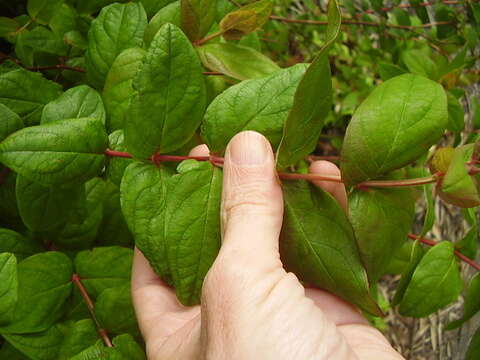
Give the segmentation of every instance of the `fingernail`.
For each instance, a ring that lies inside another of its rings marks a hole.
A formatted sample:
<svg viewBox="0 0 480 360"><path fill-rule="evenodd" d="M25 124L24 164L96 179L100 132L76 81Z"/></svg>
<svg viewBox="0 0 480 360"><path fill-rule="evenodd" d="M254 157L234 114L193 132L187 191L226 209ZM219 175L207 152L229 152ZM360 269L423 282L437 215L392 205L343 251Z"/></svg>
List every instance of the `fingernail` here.
<svg viewBox="0 0 480 360"><path fill-rule="evenodd" d="M270 145L262 135L256 132L250 131L246 131L236 135L230 142L228 149L231 160L234 164L241 166L250 165L261 165L266 163L269 158L271 151Z"/></svg>

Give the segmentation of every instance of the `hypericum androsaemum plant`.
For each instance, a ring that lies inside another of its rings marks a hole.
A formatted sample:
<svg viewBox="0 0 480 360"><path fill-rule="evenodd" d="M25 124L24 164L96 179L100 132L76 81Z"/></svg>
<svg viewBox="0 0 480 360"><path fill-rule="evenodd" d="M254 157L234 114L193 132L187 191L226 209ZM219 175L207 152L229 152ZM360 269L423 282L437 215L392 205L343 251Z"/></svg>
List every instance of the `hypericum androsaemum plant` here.
<svg viewBox="0 0 480 360"><path fill-rule="evenodd" d="M25 8L15 2L8 9L13 16L0 18L0 36L4 38L0 78L0 235L0 358L33 360L86 359L94 355L117 359L145 359L128 291L133 243L143 252L156 272L176 289L178 299L185 305L198 304L203 280L220 247L220 208L223 153L231 137L244 130L254 130L266 135L275 150L285 201L285 216L280 242L283 265L303 280L329 291L358 306L375 321L389 306L379 306L375 283L385 274L402 273L392 304L403 316L424 317L455 301L465 288L464 316L448 325L450 329L460 326L480 310L480 278L478 273L465 285L460 273L460 260L479 271L480 265L474 261L478 245L475 209L480 203L478 129L480 125L477 99L470 102L476 116L466 127L461 103L465 86L478 81L478 71L471 71L478 49L480 6L469 1L456 10L451 2L384 5L382 1L371 1L371 8L344 0L343 17L337 0L330 0L325 12L315 7L307 18L293 19L270 0L262 0L239 7L226 0L145 0L117 3L106 0L28 0ZM435 224L434 196L463 209L471 230L459 241L434 241L424 237ZM306 174L307 161L318 157L318 144L326 125L331 145L340 155L323 157L339 161L342 177ZM349 191L348 215L330 195L307 182L312 179L343 182ZM416 202L420 197L427 203L422 232L412 234ZM289 29L302 25L302 51L291 34L289 48L279 45ZM189 149L204 141L212 153L206 157L185 156ZM479 358L479 330L467 354L467 359ZM301 61L312 49L316 52L310 64ZM430 6L435 18L430 20L426 7Z"/></svg>

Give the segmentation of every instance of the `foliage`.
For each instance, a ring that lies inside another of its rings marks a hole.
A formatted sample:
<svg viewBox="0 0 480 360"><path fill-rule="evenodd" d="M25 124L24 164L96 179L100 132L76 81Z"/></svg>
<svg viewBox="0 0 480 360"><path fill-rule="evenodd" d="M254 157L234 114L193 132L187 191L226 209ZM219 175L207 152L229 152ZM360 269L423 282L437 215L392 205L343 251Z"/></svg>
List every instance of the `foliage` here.
<svg viewBox="0 0 480 360"><path fill-rule="evenodd" d="M255 130L265 135L274 147L285 200L285 214L280 242L281 256L285 267L307 282L326 289L361 308L377 324L382 311L377 303L376 282L385 274L402 274L393 302L403 316L424 317L452 303L465 292L464 316L448 325L451 330L462 325L480 311L480 279L478 273L470 279L461 279L460 259L479 271L476 208L480 204L479 155L480 104L471 97L471 85L478 81L480 7L474 1L433 3L338 0L322 1L261 0L256 2L221 0L28 0L0 3L0 100L0 358L44 360L105 358L142 360L146 358L129 294L133 244L143 252L158 275L175 288L179 301L188 306L200 303L201 285L220 248L220 201L222 186L221 158L230 139L241 130ZM425 239L435 223L434 198L438 196L448 206L460 207L470 230L459 239ZM338 158L342 178L306 175L307 161L317 155ZM349 197L348 213L328 194L307 182L313 179L346 183ZM413 235L415 203L426 203L423 230ZM189 149L203 142L211 149L211 157L188 157ZM466 357L477 358L480 329L472 340Z"/></svg>

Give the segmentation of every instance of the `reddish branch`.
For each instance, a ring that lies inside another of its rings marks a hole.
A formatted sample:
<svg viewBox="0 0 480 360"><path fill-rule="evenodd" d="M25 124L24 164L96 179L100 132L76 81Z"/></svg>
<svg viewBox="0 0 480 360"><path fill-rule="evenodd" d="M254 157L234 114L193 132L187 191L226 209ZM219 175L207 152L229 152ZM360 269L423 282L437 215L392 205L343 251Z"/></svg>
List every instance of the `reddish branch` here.
<svg viewBox="0 0 480 360"><path fill-rule="evenodd" d="M59 65L46 66L42 66L28 67L25 69L32 71L37 71L56 70L67 70L84 73L86 72L86 70L82 68L69 66L61 64L57 64Z"/></svg>
<svg viewBox="0 0 480 360"><path fill-rule="evenodd" d="M472 259L464 255L460 252L457 250L453 251L457 257L478 271L480 271L480 264L476 262ZM419 236L412 234L408 234L408 238L412 239L413 240L418 240L424 244L428 245L429 246L434 246L438 244L439 243L435 241L430 239L423 238Z"/></svg>
<svg viewBox="0 0 480 360"><path fill-rule="evenodd" d="M395 6L381 8L380 11L385 12L391 11L392 9L397 8L410 8L421 7L425 7L438 4L438 3L442 3L448 5L457 5L461 3L459 1L455 1L443 0L445 1L431 2L425 2L417 4L405 4L393 5ZM374 14L375 10L368 9L370 10L366 10L363 12L370 14Z"/></svg>
<svg viewBox="0 0 480 360"><path fill-rule="evenodd" d="M90 313L91 317L95 324L98 332L102 339L104 343L107 347L114 347L110 339L106 330L102 328L95 314L93 301L91 299L87 291L82 283L80 278L77 274L73 274L72 278L72 282L77 286L81 294L82 298L83 298Z"/></svg>

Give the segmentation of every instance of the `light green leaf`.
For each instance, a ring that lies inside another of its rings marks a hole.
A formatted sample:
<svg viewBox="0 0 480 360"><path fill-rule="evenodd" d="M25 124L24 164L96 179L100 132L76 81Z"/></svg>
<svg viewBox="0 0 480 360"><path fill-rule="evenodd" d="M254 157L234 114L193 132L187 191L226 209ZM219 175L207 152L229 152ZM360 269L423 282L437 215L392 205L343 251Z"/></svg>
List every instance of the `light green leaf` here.
<svg viewBox="0 0 480 360"><path fill-rule="evenodd" d="M263 26L268 20L273 8L273 0L260 0L241 7L231 12L224 16L219 25L223 36L227 40L239 40L244 36L257 30Z"/></svg>
<svg viewBox="0 0 480 360"><path fill-rule="evenodd" d="M366 269L370 283L376 283L383 274L396 253L407 239L407 235L413 225L415 200L411 189L380 189L371 191L357 190L349 195L349 218L352 225L362 261Z"/></svg>
<svg viewBox="0 0 480 360"><path fill-rule="evenodd" d="M206 274L216 257L220 247L220 204L222 184L222 172L208 162L198 162L194 160L189 160L181 163L178 168L178 174L169 179L167 191L166 228L167 256L177 296L184 305L193 305L199 303L203 281ZM184 216L187 212L190 216Z"/></svg>
<svg viewBox="0 0 480 360"><path fill-rule="evenodd" d="M135 92L132 85L133 80L139 69L146 54L145 50L138 48L131 48L120 53L113 63L107 75L102 95L108 115L107 127L110 132L119 129L123 129L127 114L126 113L130 104L130 100L133 96Z"/></svg>
<svg viewBox="0 0 480 360"><path fill-rule="evenodd" d="M108 288L120 286L130 281L131 270L133 255L133 250L121 247L102 247L79 252L74 261L76 272L82 280L82 283L93 298L97 297L99 293Z"/></svg>
<svg viewBox="0 0 480 360"><path fill-rule="evenodd" d="M424 76L433 80L438 80L439 74L439 70L437 65L430 57L426 52L419 50L406 50L401 54L401 58L403 62L411 73L420 75Z"/></svg>
<svg viewBox="0 0 480 360"><path fill-rule="evenodd" d="M97 332L94 322L90 319L83 319L73 324L69 329L60 347L58 356L58 360L68 360L72 357L89 347L93 345L97 342L99 336Z"/></svg>
<svg viewBox="0 0 480 360"><path fill-rule="evenodd" d="M463 316L459 319L447 324L445 328L448 330L452 330L461 326L467 321L480 311L480 273L476 273L470 281L467 292L464 298L464 311Z"/></svg>
<svg viewBox="0 0 480 360"><path fill-rule="evenodd" d="M369 293L369 286L366 272L362 265L358 251L353 230L342 208L332 196L320 189L304 181L293 181L283 183L285 211L280 243L280 253L286 269L295 273L301 280L327 290L358 306L363 310L377 316L381 315L381 311Z"/></svg>
<svg viewBox="0 0 480 360"><path fill-rule="evenodd" d="M0 103L0 142L2 141L9 135L24 127L22 119L14 112L4 105Z"/></svg>
<svg viewBox="0 0 480 360"><path fill-rule="evenodd" d="M25 225L31 230L42 231L50 230L67 221L71 208L84 193L82 184L71 187L49 186L48 187L33 181L21 175L17 175L16 193L19 212Z"/></svg>
<svg viewBox="0 0 480 360"><path fill-rule="evenodd" d="M160 28L166 23L170 23L178 27L182 26L181 25L181 19L180 2L181 1L177 0L161 8L150 21L145 31L144 38L146 45L150 45L154 37Z"/></svg>
<svg viewBox="0 0 480 360"><path fill-rule="evenodd" d="M81 29L83 19L80 19L77 12L70 6L66 4L62 4L56 8L54 14L49 22L49 26L55 34L63 38L65 33ZM68 44L67 42L64 43Z"/></svg>
<svg viewBox="0 0 480 360"><path fill-rule="evenodd" d="M34 255L20 262L17 267L18 275L18 300L13 317L13 321L8 325L0 328L1 334L24 334L45 331L57 321L61 318L65 310L65 305L67 300L71 294L72 288L71 280L73 273L73 268L71 260L64 254L59 252L46 252Z"/></svg>
<svg viewBox="0 0 480 360"><path fill-rule="evenodd" d="M18 298L18 288L17 265L16 257L11 253L0 253L0 324L3 325L13 320L13 315Z"/></svg>
<svg viewBox="0 0 480 360"><path fill-rule="evenodd" d="M455 301L460 294L463 287L463 283L461 278L452 243L444 241L433 247L423 256L415 270L401 302L399 306L399 311L403 316L420 317L424 317Z"/></svg>
<svg viewBox="0 0 480 360"><path fill-rule="evenodd" d="M22 129L11 135L0 144L0 161L13 170L37 182L47 185L62 184L85 181L100 173L104 165L104 152L107 147L107 136L102 123L95 119L82 119L70 119Z"/></svg>
<svg viewBox="0 0 480 360"><path fill-rule="evenodd" d="M167 258L165 231L166 187L166 183L167 179L170 175L168 170L163 166L158 167L152 164L146 164L138 162L134 162L126 168L120 189L121 195L121 206L127 224L135 239L135 246L145 254L155 272L161 276L166 281L171 282L171 276Z"/></svg>
<svg viewBox="0 0 480 360"><path fill-rule="evenodd" d="M37 242L30 238L22 235L12 230L8 229L0 228L0 253L6 252L13 253L19 261L36 253L40 252L44 250L39 242Z"/></svg>
<svg viewBox="0 0 480 360"><path fill-rule="evenodd" d="M86 56L87 78L92 85L98 89L102 90L107 74L115 59L123 50L134 47L141 47L143 43L143 35L147 22L146 14L141 4L131 2L126 4L122 4L116 3L103 8L99 15L92 23L88 36L88 48Z"/></svg>
<svg viewBox="0 0 480 360"><path fill-rule="evenodd" d="M405 74L386 81L372 92L356 111L347 129L342 149L341 162L342 178L348 186L354 185L369 179L374 179L393 170L400 168L414 161L428 151L429 147L437 142L442 135L447 125L448 120L447 103L445 92L440 85L423 77L411 74Z"/></svg>
<svg viewBox="0 0 480 360"><path fill-rule="evenodd" d="M278 65L266 56L249 47L241 46L230 43L214 43L207 44L197 48L198 53L203 64L207 68L212 71L220 72L235 79L242 80L264 77L271 74L280 69Z"/></svg>
<svg viewBox="0 0 480 360"><path fill-rule="evenodd" d="M19 115L27 126L38 123L40 119L43 106L50 101L61 95L61 89L60 85L51 81L47 80L40 74L22 69L16 70L0 74L0 103L3 104Z"/></svg>
<svg viewBox="0 0 480 360"><path fill-rule="evenodd" d="M315 149L326 117L332 105L332 86L328 52L330 48L335 41L339 33L341 24L341 15L338 0L330 0L328 4L328 25L326 31L326 39L325 43L307 70L296 90L293 106L284 125L283 136L277 152L277 167L283 169L298 162Z"/></svg>
<svg viewBox="0 0 480 360"><path fill-rule="evenodd" d="M216 12L216 0L180 0L181 8L181 28L192 42L203 38L208 32L214 23Z"/></svg>
<svg viewBox="0 0 480 360"><path fill-rule="evenodd" d="M202 126L202 136L212 153L222 153L230 140L235 134L245 130L253 130L261 133L268 138L274 148L278 145L282 135L284 122L293 104L295 90L307 67L303 63L277 72L265 78L244 81L229 88L214 99L208 108Z"/></svg>
<svg viewBox="0 0 480 360"><path fill-rule="evenodd" d="M167 153L178 149L190 139L201 122L206 104L206 89L201 66L194 49L189 41L180 29L171 24L165 24L157 33L151 45L142 65L133 82L133 87L137 92L131 100L128 117L125 124L125 142L130 153L141 158L147 158L157 152Z"/></svg>
<svg viewBox="0 0 480 360"><path fill-rule="evenodd" d="M106 171L107 178L112 182L118 186L120 186L121 180L126 169L133 161L132 159L116 157L109 157L108 159ZM124 144L124 135L123 130L117 130L109 135L109 148L112 150L124 152L127 150Z"/></svg>
<svg viewBox="0 0 480 360"><path fill-rule="evenodd" d="M48 24L58 7L62 4L64 0L28 0L27 5L27 10L29 15L36 21L42 24Z"/></svg>
<svg viewBox="0 0 480 360"><path fill-rule="evenodd" d="M68 90L58 98L50 102L44 107L41 120L42 124L66 119L83 118L91 118L105 123L105 109L101 98L97 91L86 85L81 85Z"/></svg>
<svg viewBox="0 0 480 360"><path fill-rule="evenodd" d="M87 40L83 35L81 32L74 30L65 33L63 39L66 44L71 46L82 50L86 50L88 48L88 44Z"/></svg>

